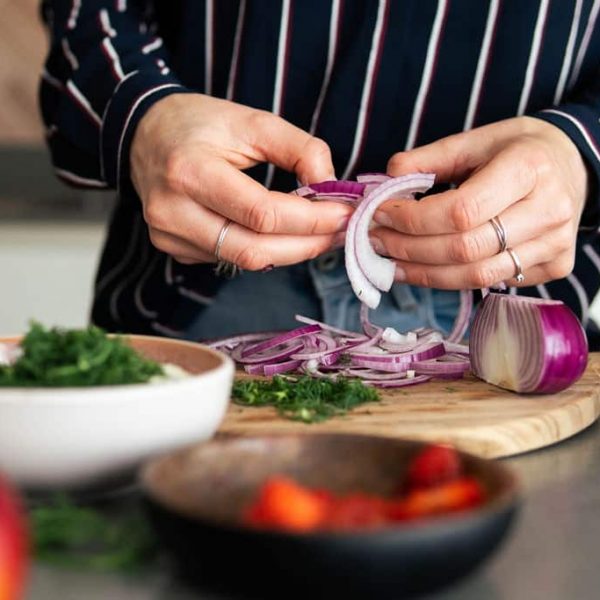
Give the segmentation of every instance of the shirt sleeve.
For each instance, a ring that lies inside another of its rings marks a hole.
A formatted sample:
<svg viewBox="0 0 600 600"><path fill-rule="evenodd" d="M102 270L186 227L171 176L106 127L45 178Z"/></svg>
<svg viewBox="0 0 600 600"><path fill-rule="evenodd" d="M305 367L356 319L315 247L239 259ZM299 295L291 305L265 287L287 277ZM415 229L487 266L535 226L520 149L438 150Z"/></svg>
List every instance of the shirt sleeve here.
<svg viewBox="0 0 600 600"><path fill-rule="evenodd" d="M72 185L89 188L116 188L128 172L130 144L136 125L151 105L169 94L188 91L170 71L167 53L161 38L153 33L154 27L151 15L147 13L133 0L43 0L42 15L50 36L50 50L43 70L40 88L40 105L53 164L57 175Z"/></svg>
<svg viewBox="0 0 600 600"><path fill-rule="evenodd" d="M555 107L536 112L532 116L542 119L558 127L571 138L586 161L589 174L589 193L581 224L583 229L597 229L600 225L600 68L593 77L567 97L566 101Z"/></svg>

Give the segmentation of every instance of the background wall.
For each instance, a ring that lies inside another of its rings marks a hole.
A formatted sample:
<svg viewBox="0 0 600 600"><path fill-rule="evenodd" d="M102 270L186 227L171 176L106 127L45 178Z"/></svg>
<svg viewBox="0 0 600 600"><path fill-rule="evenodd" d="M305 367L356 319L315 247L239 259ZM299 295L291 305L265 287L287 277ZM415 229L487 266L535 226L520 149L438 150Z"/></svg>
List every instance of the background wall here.
<svg viewBox="0 0 600 600"><path fill-rule="evenodd" d="M105 218L111 202L110 196L69 189L55 179L50 168L37 107L37 89L47 44L46 37L39 18L39 0L0 0L0 333L12 333L22 331L32 317L49 325L80 326L87 322L94 273L103 234Z"/></svg>

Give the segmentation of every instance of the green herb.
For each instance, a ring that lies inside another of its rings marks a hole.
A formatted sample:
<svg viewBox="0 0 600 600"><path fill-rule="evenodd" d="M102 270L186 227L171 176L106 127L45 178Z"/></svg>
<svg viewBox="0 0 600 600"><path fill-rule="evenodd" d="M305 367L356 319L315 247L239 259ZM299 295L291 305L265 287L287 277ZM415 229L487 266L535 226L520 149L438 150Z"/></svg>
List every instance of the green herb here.
<svg viewBox="0 0 600 600"><path fill-rule="evenodd" d="M149 564L156 554L156 543L142 515L138 511L110 515L90 507L78 506L63 495L48 504L30 510L30 522L34 554L38 560L60 566L105 571L131 571Z"/></svg>
<svg viewBox="0 0 600 600"><path fill-rule="evenodd" d="M47 387L87 386L144 383L154 376L163 374L162 365L143 357L130 347L119 337L110 337L101 329L93 326L80 330L45 329L41 324L33 322L21 345L24 354L11 366L0 366L0 386Z"/></svg>
<svg viewBox="0 0 600 600"><path fill-rule="evenodd" d="M281 415L289 419L309 423L320 422L335 416L342 415L360 404L379 400L377 392L374 388L366 386L359 380L339 379L340 380L317 379L306 376L298 378L276 376L269 380L259 380L241 379L235 381L232 394L235 403L247 406L274 406Z"/></svg>

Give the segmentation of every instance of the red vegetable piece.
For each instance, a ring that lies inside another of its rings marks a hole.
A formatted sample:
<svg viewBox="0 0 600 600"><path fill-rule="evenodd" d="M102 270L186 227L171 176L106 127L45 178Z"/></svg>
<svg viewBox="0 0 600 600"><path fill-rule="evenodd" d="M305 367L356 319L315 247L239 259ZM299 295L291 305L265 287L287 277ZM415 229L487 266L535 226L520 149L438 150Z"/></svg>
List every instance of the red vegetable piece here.
<svg viewBox="0 0 600 600"><path fill-rule="evenodd" d="M321 524L327 513L328 501L321 495L316 494L285 477L274 477L265 482L260 491L257 501L246 510L245 523L255 526L270 527L298 532L313 530Z"/></svg>
<svg viewBox="0 0 600 600"><path fill-rule="evenodd" d="M404 498L388 504L388 519L395 521L404 521L442 514L452 513L469 509L481 505L485 499L485 491L479 482L473 478L466 477L436 487L417 489L411 492Z"/></svg>
<svg viewBox="0 0 600 600"><path fill-rule="evenodd" d="M461 475L462 467L460 457L454 448L448 446L438 445L430 445L421 452L411 461L407 475L407 489L412 490L417 488L430 487L446 483L457 479Z"/></svg>
<svg viewBox="0 0 600 600"><path fill-rule="evenodd" d="M325 521L325 527L330 529L345 530L359 528L364 529L379 526L385 523L387 510L386 503L383 499L377 497L364 494L353 494L348 496L338 498L331 506L329 513Z"/></svg>

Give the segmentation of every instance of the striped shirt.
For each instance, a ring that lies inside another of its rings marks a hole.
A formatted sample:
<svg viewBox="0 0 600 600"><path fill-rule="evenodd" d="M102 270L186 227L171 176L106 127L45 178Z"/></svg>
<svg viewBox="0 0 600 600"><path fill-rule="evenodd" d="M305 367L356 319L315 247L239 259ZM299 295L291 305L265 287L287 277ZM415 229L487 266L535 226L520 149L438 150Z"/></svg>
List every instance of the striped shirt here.
<svg viewBox="0 0 600 600"><path fill-rule="evenodd" d="M517 293L561 299L576 312L593 335L597 328L589 318L589 305L600 287L599 191L600 163L600 0L44 0L43 15L52 40L41 83L41 107L56 175L67 183L88 188L115 188L119 193L96 283L93 320L105 328L177 336L212 299L223 281L215 277L212 265L184 266L152 247L128 173L128 154L135 126L151 105L167 95L193 90L273 112L329 142L338 176L348 178L361 171L382 171L393 153L501 119L526 114L546 120L563 130L579 148L590 169L590 193L579 232L574 272L564 279L521 289ZM268 164L252 168L251 175L272 189L291 191L295 186L295 177Z"/></svg>

